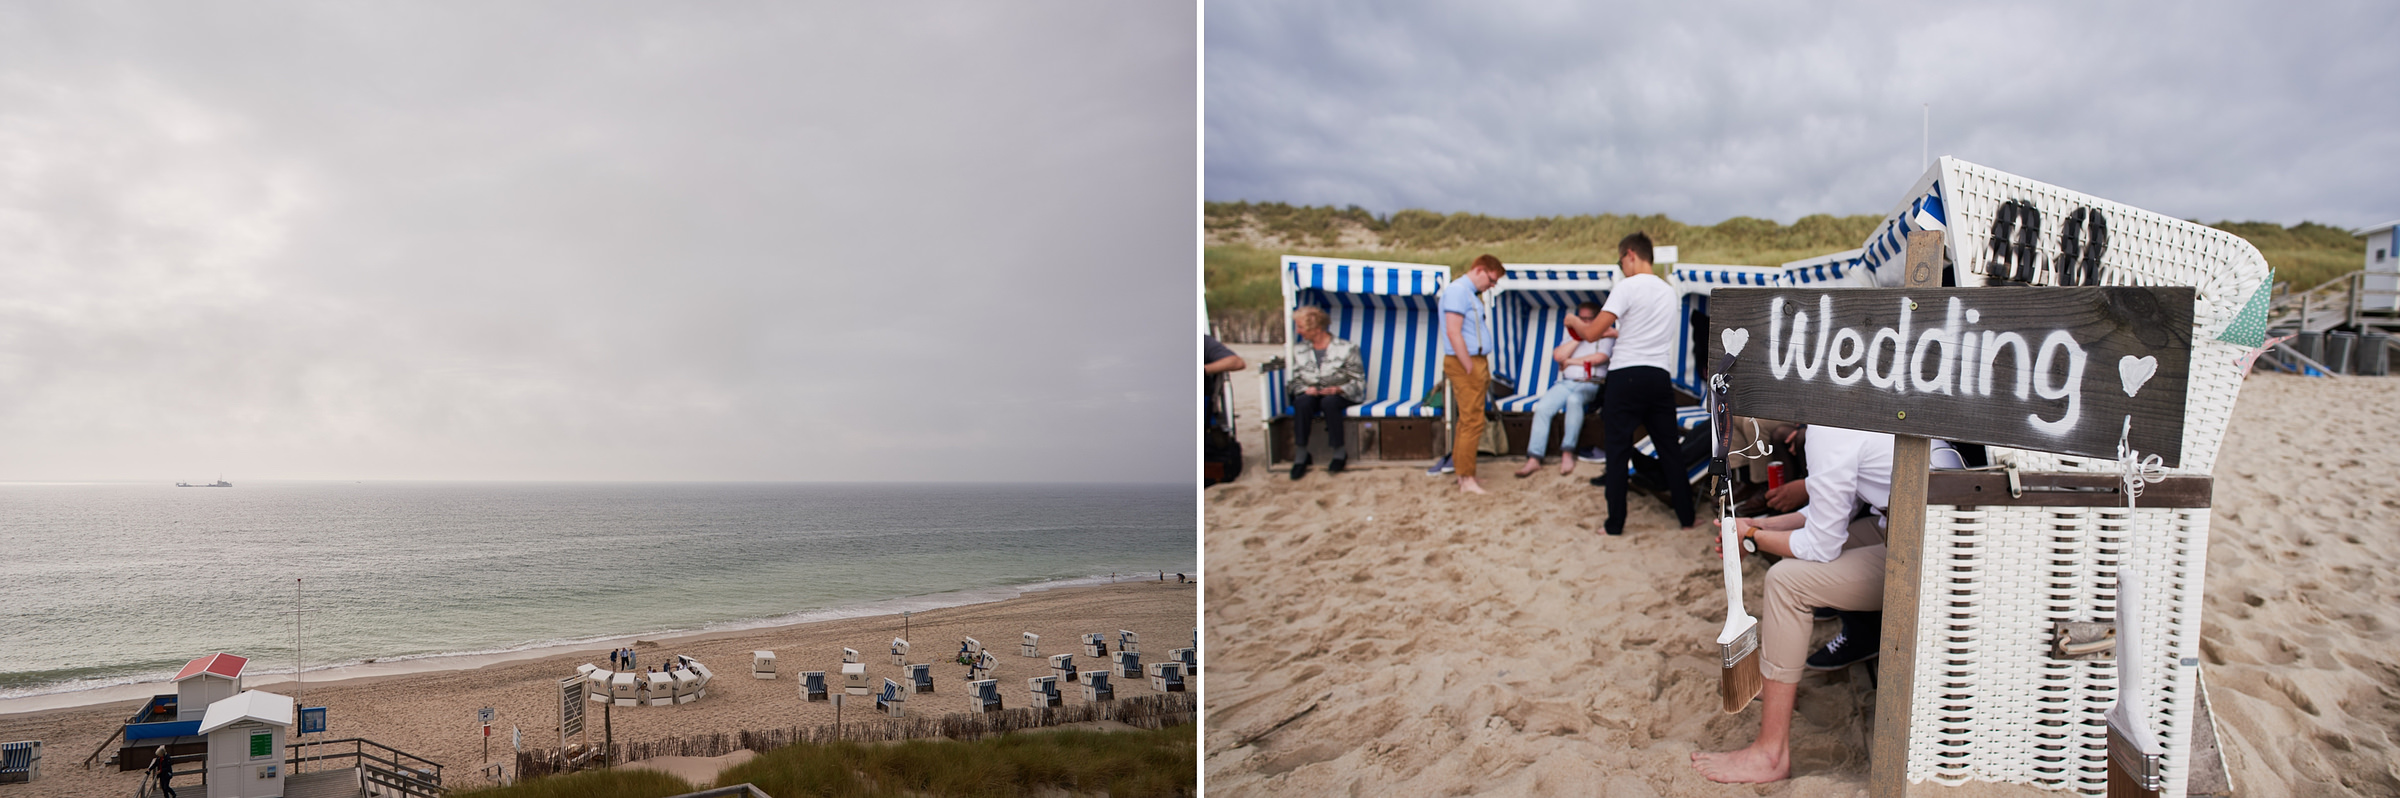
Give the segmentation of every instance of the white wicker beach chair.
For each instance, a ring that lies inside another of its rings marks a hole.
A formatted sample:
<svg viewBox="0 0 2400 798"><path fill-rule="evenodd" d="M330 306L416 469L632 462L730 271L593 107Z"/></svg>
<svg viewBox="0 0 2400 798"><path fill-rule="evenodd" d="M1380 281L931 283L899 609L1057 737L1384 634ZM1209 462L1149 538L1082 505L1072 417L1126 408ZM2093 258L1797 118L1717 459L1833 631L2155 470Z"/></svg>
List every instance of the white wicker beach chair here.
<svg viewBox="0 0 2400 798"><path fill-rule="evenodd" d="M1027 682L1033 706L1038 708L1055 707L1060 705L1062 700L1057 677L1053 676L1028 677Z"/></svg>
<svg viewBox="0 0 2400 798"><path fill-rule="evenodd" d="M1185 690L1185 685L1181 662L1170 662L1154 663L1151 667L1151 681L1153 688L1161 692L1181 692Z"/></svg>
<svg viewBox="0 0 2400 798"><path fill-rule="evenodd" d="M846 694L854 696L865 696L870 694L872 687L870 683L863 663L842 663L841 670Z"/></svg>
<svg viewBox="0 0 2400 798"><path fill-rule="evenodd" d="M697 674L687 668L679 668L670 673L674 682L674 698L676 703L689 703L697 700L700 696L700 680Z"/></svg>
<svg viewBox="0 0 2400 798"><path fill-rule="evenodd" d="M970 711L979 712L995 712L1003 710L1003 704L995 679L976 680L970 684L968 693Z"/></svg>
<svg viewBox="0 0 2400 798"><path fill-rule="evenodd" d="M777 678L775 652L770 650L759 650L753 652L753 675L755 679L770 680Z"/></svg>
<svg viewBox="0 0 2400 798"><path fill-rule="evenodd" d="M875 697L875 709L893 718L903 717L905 704L909 691L902 689L901 685L893 679L884 678L882 691Z"/></svg>
<svg viewBox="0 0 2400 798"><path fill-rule="evenodd" d="M1074 654L1059 654L1050 656L1049 658L1054 675L1058 676L1062 682L1073 683L1078 682L1078 672L1074 662Z"/></svg>
<svg viewBox="0 0 2400 798"><path fill-rule="evenodd" d="M40 777L43 745L41 741L20 741L0 744L0 783L16 783L29 782Z"/></svg>
<svg viewBox="0 0 2400 798"><path fill-rule="evenodd" d="M1039 635L1031 632L1022 633L1021 656L1037 659L1040 655L1038 651Z"/></svg>
<svg viewBox="0 0 2400 798"><path fill-rule="evenodd" d="M1084 656L1099 658L1105 658L1109 655L1103 633L1090 633L1083 636Z"/></svg>
<svg viewBox="0 0 2400 798"><path fill-rule="evenodd" d="M905 667L907 664L906 659L910 650L910 645L905 639L894 637L890 645L890 654L893 666Z"/></svg>
<svg viewBox="0 0 2400 798"><path fill-rule="evenodd" d="M930 671L931 665L920 663L906 666L907 675L912 684L916 693L934 693L934 681Z"/></svg>
<svg viewBox="0 0 2400 798"><path fill-rule="evenodd" d="M826 671L805 671L801 673L800 690L805 701L823 701L829 699L829 690Z"/></svg>
<svg viewBox="0 0 2400 798"><path fill-rule="evenodd" d="M646 689L643 694L647 704L654 707L672 705L677 701L677 679L669 672L644 673L643 685Z"/></svg>
<svg viewBox="0 0 2400 798"><path fill-rule="evenodd" d="M1083 691L1086 701L1101 701L1114 699L1113 685L1110 680L1110 673L1105 670L1088 672L1083 675Z"/></svg>
<svg viewBox="0 0 2400 798"><path fill-rule="evenodd" d="M1143 675L1139 654L1132 651L1120 651L1117 655L1117 672L1120 677L1128 679L1142 679Z"/></svg>
<svg viewBox="0 0 2400 798"><path fill-rule="evenodd" d="M1139 653L1139 635L1129 630L1118 630L1118 650L1122 652Z"/></svg>
<svg viewBox="0 0 2400 798"><path fill-rule="evenodd" d="M2049 657L2054 623L2113 620L2118 565L2134 561L2142 570L2144 720L2164 747L2165 797L2182 798L2190 761L2197 674L2209 514L2208 508L2126 508L2110 507L1928 505L1927 509L1907 777L1912 782L2004 781L2099 795L2106 789L2106 731L2101 714L2117 701L2118 677L2115 661L2069 661ZM1907 232L1940 223L1960 285L1981 285L1988 271L2035 265L2033 284L2059 285L2060 223L2080 210L2105 216L2104 285L2193 286L2197 293L2180 464L2169 475L2209 475L2244 377L2235 361L2251 347L2246 325L2262 330L2270 269L2254 247L2231 234L1944 157L1871 236L1861 262L1869 271L1896 278ZM2022 203L2047 221L2030 260L2003 246L1997 259L1990 234L2002 203ZM2119 472L2115 461L1994 448L1995 460L2026 472Z"/></svg>
<svg viewBox="0 0 2400 798"><path fill-rule="evenodd" d="M859 663L859 654L857 650L852 648L845 647L842 649L843 655L842 662L846 664L855 663Z"/></svg>
<svg viewBox="0 0 2400 798"><path fill-rule="evenodd" d="M1187 674L1196 674L1198 670L1197 665L1196 648L1182 648L1169 651L1169 658L1182 663Z"/></svg>

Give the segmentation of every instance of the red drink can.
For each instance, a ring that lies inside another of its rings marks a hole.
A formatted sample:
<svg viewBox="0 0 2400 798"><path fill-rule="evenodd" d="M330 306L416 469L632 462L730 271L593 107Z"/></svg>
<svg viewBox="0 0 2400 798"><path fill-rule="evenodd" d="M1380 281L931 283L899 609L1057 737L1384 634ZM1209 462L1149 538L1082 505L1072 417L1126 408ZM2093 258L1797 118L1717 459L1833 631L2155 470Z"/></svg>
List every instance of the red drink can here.
<svg viewBox="0 0 2400 798"><path fill-rule="evenodd" d="M1770 490L1780 488L1784 482L1784 464L1778 462L1768 464L1768 486Z"/></svg>

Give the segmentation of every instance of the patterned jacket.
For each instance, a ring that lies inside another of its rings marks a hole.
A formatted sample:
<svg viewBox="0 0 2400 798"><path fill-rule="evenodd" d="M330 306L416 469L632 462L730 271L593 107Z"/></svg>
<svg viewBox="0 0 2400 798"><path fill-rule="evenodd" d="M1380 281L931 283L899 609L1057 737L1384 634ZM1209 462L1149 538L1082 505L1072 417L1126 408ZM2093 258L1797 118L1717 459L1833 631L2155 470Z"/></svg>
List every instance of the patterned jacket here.
<svg viewBox="0 0 2400 798"><path fill-rule="evenodd" d="M1342 396L1353 404L1363 399L1365 388L1365 368L1358 347L1353 343L1334 336L1321 353L1305 338L1294 340L1294 354L1286 381L1286 391L1296 397L1305 388L1340 387Z"/></svg>

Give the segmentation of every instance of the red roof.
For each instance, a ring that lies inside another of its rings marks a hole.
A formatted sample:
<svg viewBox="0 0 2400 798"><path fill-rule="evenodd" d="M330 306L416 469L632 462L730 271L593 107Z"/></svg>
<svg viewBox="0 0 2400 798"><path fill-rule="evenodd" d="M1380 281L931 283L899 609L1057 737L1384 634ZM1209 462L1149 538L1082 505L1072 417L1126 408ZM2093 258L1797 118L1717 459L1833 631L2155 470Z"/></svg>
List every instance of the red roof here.
<svg viewBox="0 0 2400 798"><path fill-rule="evenodd" d="M178 682L204 673L230 679L240 677L247 664L246 658L226 653L218 653L191 660L172 681Z"/></svg>

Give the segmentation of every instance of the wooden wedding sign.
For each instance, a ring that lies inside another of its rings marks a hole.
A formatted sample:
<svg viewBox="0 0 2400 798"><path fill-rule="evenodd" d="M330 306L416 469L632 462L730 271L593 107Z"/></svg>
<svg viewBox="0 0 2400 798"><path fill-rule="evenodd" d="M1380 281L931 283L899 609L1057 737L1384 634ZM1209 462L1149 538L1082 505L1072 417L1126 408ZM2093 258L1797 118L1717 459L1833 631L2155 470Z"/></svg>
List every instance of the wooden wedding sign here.
<svg viewBox="0 0 2400 798"><path fill-rule="evenodd" d="M1860 289L1724 288L1712 296L1711 364L1731 353L1729 411L1739 415L2112 459L2129 416L2131 448L2179 466L2195 291L2188 287L2001 287Z"/></svg>

